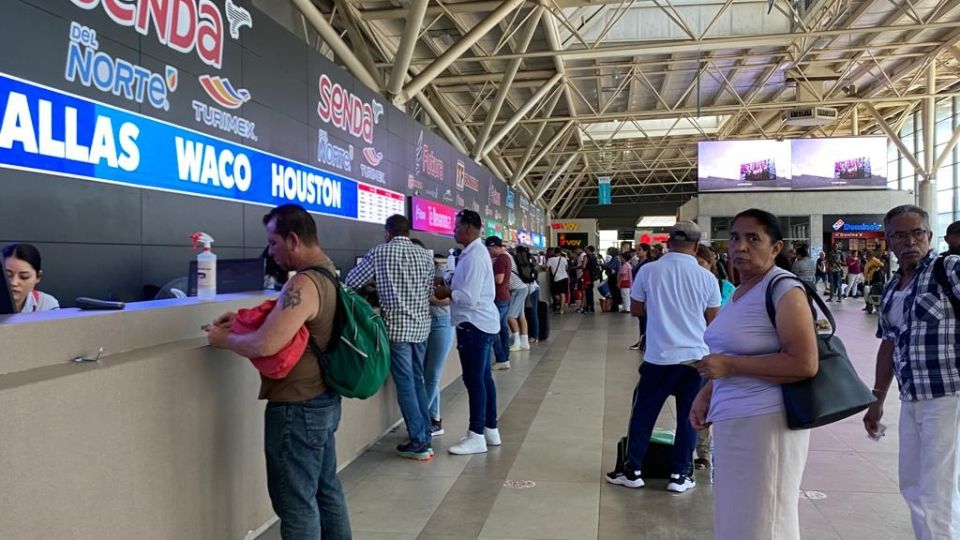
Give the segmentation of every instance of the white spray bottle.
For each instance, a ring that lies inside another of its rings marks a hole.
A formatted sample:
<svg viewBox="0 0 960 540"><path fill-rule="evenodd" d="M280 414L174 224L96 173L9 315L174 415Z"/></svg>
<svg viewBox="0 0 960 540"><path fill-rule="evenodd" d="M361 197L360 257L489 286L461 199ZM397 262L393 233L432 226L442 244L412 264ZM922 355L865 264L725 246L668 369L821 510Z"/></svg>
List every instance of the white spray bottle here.
<svg viewBox="0 0 960 540"><path fill-rule="evenodd" d="M202 300L207 300L214 299L216 295L216 271L217 269L216 256L211 249L211 245L214 241L212 237L203 232L197 232L191 235L193 242L193 249L197 250L198 244L202 244L202 250L197 256L197 297Z"/></svg>

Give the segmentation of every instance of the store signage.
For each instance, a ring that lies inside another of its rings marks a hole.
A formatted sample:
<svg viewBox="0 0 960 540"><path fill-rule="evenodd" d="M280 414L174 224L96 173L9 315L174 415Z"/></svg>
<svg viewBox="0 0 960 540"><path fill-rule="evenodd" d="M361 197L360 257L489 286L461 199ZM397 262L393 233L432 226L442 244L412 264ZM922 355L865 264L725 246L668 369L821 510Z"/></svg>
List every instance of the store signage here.
<svg viewBox="0 0 960 540"><path fill-rule="evenodd" d="M217 6L210 0L101 0L72 0L73 5L90 11L101 5L111 20L121 26L134 27L140 35L149 36L152 24L159 43L179 52L188 53L195 51L202 62L218 69L222 67L223 41L223 18ZM244 26L252 27L253 21L248 11L235 5L231 0L227 0L226 9L231 37L239 40L239 29Z"/></svg>
<svg viewBox="0 0 960 540"><path fill-rule="evenodd" d="M291 202L299 203L311 212L380 223L391 213L403 213L403 194L372 187L338 175L274 155L90 100L0 74L0 167L37 172L142 188L270 206ZM361 190L366 206L362 212L357 201Z"/></svg>
<svg viewBox="0 0 960 540"><path fill-rule="evenodd" d="M354 148L351 144L346 148L333 144L329 139L327 132L322 129L318 129L317 161L322 164L340 170L349 174L352 170L354 155Z"/></svg>
<svg viewBox="0 0 960 540"><path fill-rule="evenodd" d="M588 233L560 233L558 236L558 246L562 248L585 248L588 244Z"/></svg>
<svg viewBox="0 0 960 540"><path fill-rule="evenodd" d="M515 191L508 186L506 190L506 199L505 206L510 209L514 209L515 197Z"/></svg>
<svg viewBox="0 0 960 540"><path fill-rule="evenodd" d="M579 230L579 224L574 222L553 222L550 227L554 230L575 231Z"/></svg>
<svg viewBox="0 0 960 540"><path fill-rule="evenodd" d="M416 158L415 156L416 166L415 175L419 176L423 174L428 177L439 181L443 181L444 164L442 160L435 155L430 149L429 144L424 143L424 133L422 128L418 138L416 149Z"/></svg>
<svg viewBox="0 0 960 540"><path fill-rule="evenodd" d="M103 92L107 92L141 104L147 102L156 109L169 110L168 93L176 89L178 81L178 72L175 68L167 66L164 74L156 73L122 59L113 57L100 50L96 30L71 21L65 73L65 79L70 82L77 82L86 87L94 87Z"/></svg>
<svg viewBox="0 0 960 540"><path fill-rule="evenodd" d="M884 230L881 224L875 222L869 223L852 223L846 222L840 217L831 227L836 231L846 231L878 232Z"/></svg>
<svg viewBox="0 0 960 540"><path fill-rule="evenodd" d="M457 160L456 167L456 186L458 190L462 191L466 188L479 193L479 180L474 176L466 172L466 168L464 162L460 160ZM479 212L479 204L476 204L475 210Z"/></svg>
<svg viewBox="0 0 960 540"><path fill-rule="evenodd" d="M458 209L415 196L411 198L411 207L412 225L413 229L423 231L435 233L452 237L455 224L457 210Z"/></svg>

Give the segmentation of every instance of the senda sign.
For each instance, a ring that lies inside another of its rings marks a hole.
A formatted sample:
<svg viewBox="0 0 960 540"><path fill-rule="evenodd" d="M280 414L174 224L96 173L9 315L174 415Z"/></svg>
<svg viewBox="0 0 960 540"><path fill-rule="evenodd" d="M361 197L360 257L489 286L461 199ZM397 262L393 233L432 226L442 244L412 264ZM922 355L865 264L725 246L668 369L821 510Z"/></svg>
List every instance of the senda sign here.
<svg viewBox="0 0 960 540"><path fill-rule="evenodd" d="M414 196L411 199L411 207L412 225L413 229L423 231L430 232L447 236L452 236L454 228L456 216L458 209L418 197Z"/></svg>

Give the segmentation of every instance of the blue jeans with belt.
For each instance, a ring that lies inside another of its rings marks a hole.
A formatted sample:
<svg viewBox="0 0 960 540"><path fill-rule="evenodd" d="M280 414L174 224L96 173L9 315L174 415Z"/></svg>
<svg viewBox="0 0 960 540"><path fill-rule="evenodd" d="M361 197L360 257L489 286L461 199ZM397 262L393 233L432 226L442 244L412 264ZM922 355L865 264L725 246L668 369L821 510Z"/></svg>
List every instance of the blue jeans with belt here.
<svg viewBox="0 0 960 540"><path fill-rule="evenodd" d="M457 347L462 369L462 378L468 394L469 412L469 430L478 434L484 434L484 428L497 429L497 399L496 386L490 370L490 348L497 336L482 331L470 323L461 323L457 328Z"/></svg>
<svg viewBox="0 0 960 540"><path fill-rule="evenodd" d="M497 363L501 363L509 361L509 349L510 331L508 323L509 300L503 301L494 301L500 316L500 322L501 328L496 340L493 345L494 356Z"/></svg>
<svg viewBox="0 0 960 540"><path fill-rule="evenodd" d="M427 343L426 360L424 366L424 383L429 405L428 409L431 419L437 420L441 419L439 404L440 390L440 379L446 359L450 351L454 335L454 329L451 325L449 316L431 317L431 327Z"/></svg>
<svg viewBox="0 0 960 540"><path fill-rule="evenodd" d="M331 389L306 402L269 402L265 410L265 452L268 489L273 509L280 519L281 536L285 540L350 540L351 532L348 513L340 482L337 476L337 462L334 435L339 425L341 413L341 397Z"/></svg>

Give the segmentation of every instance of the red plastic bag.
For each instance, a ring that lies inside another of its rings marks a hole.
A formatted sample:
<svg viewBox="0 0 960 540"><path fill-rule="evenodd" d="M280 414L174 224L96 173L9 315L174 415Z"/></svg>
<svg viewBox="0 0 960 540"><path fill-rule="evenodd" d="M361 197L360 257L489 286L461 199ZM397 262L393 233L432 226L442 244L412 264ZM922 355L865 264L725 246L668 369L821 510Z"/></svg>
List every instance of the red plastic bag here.
<svg viewBox="0 0 960 540"><path fill-rule="evenodd" d="M263 376L272 379L281 379L286 377L303 355L308 343L309 333L305 326L301 326L291 341L275 354L271 356L250 359L252 363ZM231 327L231 332L238 334L247 334L259 329L275 306L276 300L268 300L253 308L238 310L237 315Z"/></svg>

